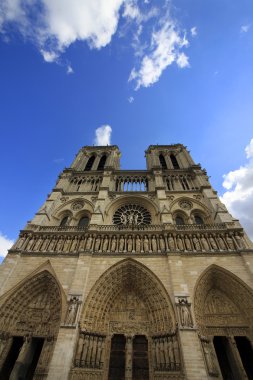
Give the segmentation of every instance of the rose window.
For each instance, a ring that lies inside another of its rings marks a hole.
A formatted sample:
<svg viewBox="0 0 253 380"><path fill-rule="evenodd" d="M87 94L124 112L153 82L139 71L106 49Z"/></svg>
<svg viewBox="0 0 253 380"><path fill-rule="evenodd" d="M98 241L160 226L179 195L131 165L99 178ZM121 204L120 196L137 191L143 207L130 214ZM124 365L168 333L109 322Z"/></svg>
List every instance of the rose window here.
<svg viewBox="0 0 253 380"><path fill-rule="evenodd" d="M151 223L151 216L150 212L143 207L139 205L133 204L129 204L121 207L116 211L113 217L113 223L117 225L134 225L139 226L146 225Z"/></svg>

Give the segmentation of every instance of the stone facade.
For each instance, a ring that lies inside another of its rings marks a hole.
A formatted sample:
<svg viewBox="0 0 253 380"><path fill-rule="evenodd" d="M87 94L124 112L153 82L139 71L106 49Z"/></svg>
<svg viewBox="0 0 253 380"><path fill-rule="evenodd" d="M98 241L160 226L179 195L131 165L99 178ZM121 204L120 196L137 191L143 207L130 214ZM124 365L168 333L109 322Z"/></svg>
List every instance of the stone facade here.
<svg viewBox="0 0 253 380"><path fill-rule="evenodd" d="M218 379L253 379L253 273L253 247L238 221L231 216L210 185L206 171L193 161L185 146L177 144L166 146L151 146L146 150L147 170L120 170L120 153L117 146L99 147L85 147L80 150L71 166L60 174L55 187L32 221L27 224L1 266L0 283L0 379L101 380L140 379L144 380L187 379L191 380Z"/></svg>

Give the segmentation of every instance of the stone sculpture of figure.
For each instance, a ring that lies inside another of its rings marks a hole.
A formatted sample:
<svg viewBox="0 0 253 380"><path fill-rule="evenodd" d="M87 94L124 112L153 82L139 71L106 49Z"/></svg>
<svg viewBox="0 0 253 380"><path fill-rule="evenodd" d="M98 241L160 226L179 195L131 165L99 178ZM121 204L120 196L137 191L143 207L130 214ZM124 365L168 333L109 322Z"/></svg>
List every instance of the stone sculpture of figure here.
<svg viewBox="0 0 253 380"><path fill-rule="evenodd" d="M178 343L177 336L174 336L173 339L173 348L175 360L175 365L177 369L180 367L180 362L179 347Z"/></svg>
<svg viewBox="0 0 253 380"><path fill-rule="evenodd" d="M49 246L49 241L50 241L48 236L46 236L43 242L40 250L43 251L47 250L48 244Z"/></svg>
<svg viewBox="0 0 253 380"><path fill-rule="evenodd" d="M104 238L103 245L103 250L102 248L103 252L105 252L109 249L108 248L109 241L108 238L107 234Z"/></svg>
<svg viewBox="0 0 253 380"><path fill-rule="evenodd" d="M192 249L190 240L188 236L189 235L185 235L185 243L186 249L187 251L191 251Z"/></svg>
<svg viewBox="0 0 253 380"><path fill-rule="evenodd" d="M64 252L68 252L70 243L71 243L71 239L70 241L69 237L67 237L64 243L63 250Z"/></svg>
<svg viewBox="0 0 253 380"><path fill-rule="evenodd" d="M40 247L42 243L42 239L40 238L38 238L36 242L34 247L34 251L39 251Z"/></svg>
<svg viewBox="0 0 253 380"><path fill-rule="evenodd" d="M76 316L78 305L78 299L75 297L74 297L70 300L65 322L66 325L71 325L75 323Z"/></svg>
<svg viewBox="0 0 253 380"><path fill-rule="evenodd" d="M75 252L77 250L78 240L77 236L75 236L72 242L71 247L71 252Z"/></svg>
<svg viewBox="0 0 253 380"><path fill-rule="evenodd" d="M56 251L60 252L60 250L61 252L63 247L64 241L62 238L63 237L60 237L57 243L56 247Z"/></svg>
<svg viewBox="0 0 253 380"><path fill-rule="evenodd" d="M215 361L215 357L210 343L209 340L205 339L202 343L207 366L208 370L208 373L211 375L217 375L218 373Z"/></svg>
<svg viewBox="0 0 253 380"><path fill-rule="evenodd" d="M81 357L83 346L84 341L84 337L83 333L80 333L78 341L78 343L75 359L75 365L76 367L80 367L81 365Z"/></svg>
<svg viewBox="0 0 253 380"><path fill-rule="evenodd" d="M159 339L160 355L160 361L161 369L165 369L165 356L164 351L163 338L161 338Z"/></svg>
<svg viewBox="0 0 253 380"><path fill-rule="evenodd" d="M95 366L95 362L97 351L97 345L98 337L96 336L94 336L93 340L93 344L91 358L91 365L93 369Z"/></svg>
<svg viewBox="0 0 253 380"><path fill-rule="evenodd" d="M192 327L192 322L190 313L189 306L183 304L179 306L180 316L181 321L181 325L184 327Z"/></svg>
<svg viewBox="0 0 253 380"><path fill-rule="evenodd" d="M175 244L173 236L170 234L169 233L168 240L168 245L169 249L173 251L174 249L175 251Z"/></svg>
<svg viewBox="0 0 253 380"><path fill-rule="evenodd" d="M139 235L137 235L136 238L135 244L135 248L136 252L140 252L141 250L141 241Z"/></svg>
<svg viewBox="0 0 253 380"><path fill-rule="evenodd" d="M16 248L17 249L21 249L25 241L25 237L23 236L21 237L20 237L17 243Z"/></svg>
<svg viewBox="0 0 253 380"><path fill-rule="evenodd" d="M87 335L85 335L83 346L82 356L81 361L81 366L84 367L87 362L87 355L89 344L89 336Z"/></svg>
<svg viewBox="0 0 253 380"><path fill-rule="evenodd" d="M242 238L239 234L236 233L234 237L235 237L236 242L239 249L245 248L245 246L244 242Z"/></svg>
<svg viewBox="0 0 253 380"><path fill-rule="evenodd" d="M86 242L86 250L91 250L92 245L92 241L93 241L91 234L90 236L89 234Z"/></svg>
<svg viewBox="0 0 253 380"><path fill-rule="evenodd" d="M121 234L119 241L119 252L123 252L124 251L125 241L123 236Z"/></svg>
<svg viewBox="0 0 253 380"><path fill-rule="evenodd" d="M149 241L147 235L146 236L145 234L143 243L144 251L145 252L149 252Z"/></svg>
<svg viewBox="0 0 253 380"><path fill-rule="evenodd" d="M122 214L121 218L123 226L124 225L126 225L128 221L127 218L128 217L124 214Z"/></svg>
<svg viewBox="0 0 253 380"><path fill-rule="evenodd" d="M201 240L202 248L207 251L210 249L207 241L204 235L202 233L200 240Z"/></svg>
<svg viewBox="0 0 253 380"><path fill-rule="evenodd" d="M128 252L132 252L133 248L133 242L132 237L133 236L129 235L127 241L127 250Z"/></svg>
<svg viewBox="0 0 253 380"><path fill-rule="evenodd" d="M229 248L229 250L234 250L234 244L233 240L229 234L225 234L225 238L228 246Z"/></svg>
<svg viewBox="0 0 253 380"><path fill-rule="evenodd" d="M133 224L134 219L134 215L133 212L131 212L128 217L128 222L129 224Z"/></svg>
<svg viewBox="0 0 253 380"><path fill-rule="evenodd" d="M29 251L31 250L34 243L34 239L31 237L27 246L26 250Z"/></svg>
<svg viewBox="0 0 253 380"><path fill-rule="evenodd" d="M96 252L99 251L101 241L101 237L99 236L98 235L95 242L95 246L94 249Z"/></svg>
<svg viewBox="0 0 253 380"><path fill-rule="evenodd" d="M159 238L160 251L163 252L165 251L165 244L164 239L162 235L160 235Z"/></svg>
<svg viewBox="0 0 253 380"><path fill-rule="evenodd" d="M155 349L156 355L157 369L161 368L160 367L161 362L160 359L160 346L159 341L157 338L155 341Z"/></svg>
<svg viewBox="0 0 253 380"><path fill-rule="evenodd" d="M177 242L177 246L180 251L184 251L184 248L182 240L180 235L177 235L176 242Z"/></svg>
<svg viewBox="0 0 253 380"><path fill-rule="evenodd" d="M55 242L55 238L52 238L50 242L48 247L48 251L52 252L53 251L54 251Z"/></svg>
<svg viewBox="0 0 253 380"><path fill-rule="evenodd" d="M175 363L173 349L173 342L171 337L169 337L168 340L167 344L168 346L169 357L170 363L170 368L172 371L175 367Z"/></svg>
<svg viewBox="0 0 253 380"><path fill-rule="evenodd" d="M151 240L151 244L152 250L153 252L157 252L157 243L155 235L153 235Z"/></svg>
<svg viewBox="0 0 253 380"><path fill-rule="evenodd" d="M137 214L135 214L134 217L134 224L137 225L138 225L138 219L139 215Z"/></svg>
<svg viewBox="0 0 253 380"><path fill-rule="evenodd" d="M226 246L222 237L220 237L222 236L218 234L217 236L217 240L220 250L226 250Z"/></svg>
<svg viewBox="0 0 253 380"><path fill-rule="evenodd" d="M168 370L170 366L169 350L168 349L168 337L164 337L163 340L164 349L165 361L165 369Z"/></svg>
<svg viewBox="0 0 253 380"><path fill-rule="evenodd" d="M95 366L96 368L100 368L101 355L102 347L102 339L103 339L102 337L98 337L97 348L97 352Z"/></svg>
<svg viewBox="0 0 253 380"><path fill-rule="evenodd" d="M195 250L197 251L201 251L201 248L199 240L197 236L195 235L193 235L193 245Z"/></svg>
<svg viewBox="0 0 253 380"><path fill-rule="evenodd" d="M114 252L115 252L117 243L116 237L114 236L113 235L111 242L111 251Z"/></svg>
<svg viewBox="0 0 253 380"><path fill-rule="evenodd" d="M211 248L211 249L216 250L218 249L217 245L213 237L211 236L213 235L209 235L209 241Z"/></svg>

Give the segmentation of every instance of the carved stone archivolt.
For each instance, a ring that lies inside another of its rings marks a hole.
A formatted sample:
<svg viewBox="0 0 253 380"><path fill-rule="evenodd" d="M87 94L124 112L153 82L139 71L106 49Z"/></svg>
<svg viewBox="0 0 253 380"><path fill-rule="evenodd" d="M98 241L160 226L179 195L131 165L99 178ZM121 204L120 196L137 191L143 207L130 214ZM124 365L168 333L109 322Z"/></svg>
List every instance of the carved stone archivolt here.
<svg viewBox="0 0 253 380"><path fill-rule="evenodd" d="M62 306L60 289L53 275L46 270L35 275L19 286L8 298L1 306L0 323L0 335L1 339L0 348L0 368L10 348L12 337L17 336L24 337L23 351L27 347L24 345L28 338L37 337L44 338L44 342L36 373L39 371L45 373L47 367L52 354L54 340L58 332L60 323Z"/></svg>
<svg viewBox="0 0 253 380"><path fill-rule="evenodd" d="M236 276L222 268L215 266L211 266L202 276L198 282L195 293L194 304L195 317L199 329L204 336L209 335L227 335L228 333L234 335L243 335L248 330L252 329L253 313L253 295L250 289L244 284ZM238 333L242 328L242 333Z"/></svg>

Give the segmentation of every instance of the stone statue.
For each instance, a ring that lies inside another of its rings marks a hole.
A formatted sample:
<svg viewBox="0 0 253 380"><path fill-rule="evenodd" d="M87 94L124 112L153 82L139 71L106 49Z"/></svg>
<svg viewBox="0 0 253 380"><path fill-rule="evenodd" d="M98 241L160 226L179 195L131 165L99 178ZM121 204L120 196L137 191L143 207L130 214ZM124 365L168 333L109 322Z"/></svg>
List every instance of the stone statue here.
<svg viewBox="0 0 253 380"><path fill-rule="evenodd" d="M55 242L55 238L53 237L50 242L48 247L48 251L52 252L53 251L54 251Z"/></svg>
<svg viewBox="0 0 253 380"><path fill-rule="evenodd" d="M233 240L229 234L225 234L225 237L229 250L234 250L235 246L234 248L234 244Z"/></svg>
<svg viewBox="0 0 253 380"><path fill-rule="evenodd" d="M124 250L125 241L123 236L121 234L119 242L119 252L123 252Z"/></svg>
<svg viewBox="0 0 253 380"><path fill-rule="evenodd" d="M195 250L197 251L201 251L201 248L199 240L197 236L195 235L193 235L193 245Z"/></svg>
<svg viewBox="0 0 253 380"><path fill-rule="evenodd" d="M211 249L216 250L218 249L218 247L213 237L211 236L213 235L209 235L209 241L211 248Z"/></svg>
<svg viewBox="0 0 253 380"><path fill-rule="evenodd" d="M135 248L136 252L140 252L141 250L141 241L139 235L137 235L136 238L135 244Z"/></svg>
<svg viewBox="0 0 253 380"><path fill-rule="evenodd" d="M192 322L190 313L189 306L185 304L183 304L179 306L180 313L181 325L184 327L192 327Z"/></svg>
<svg viewBox="0 0 253 380"><path fill-rule="evenodd" d="M207 366L208 370L208 373L211 375L217 375L218 373L215 361L215 357L210 341L207 339L206 339L202 341L203 348Z"/></svg>
<svg viewBox="0 0 253 380"><path fill-rule="evenodd" d="M149 252L149 241L147 235L146 236L145 234L143 243L144 251L145 252Z"/></svg>
<svg viewBox="0 0 253 380"><path fill-rule="evenodd" d="M86 250L91 250L93 240L91 235L88 235L88 237L86 243Z"/></svg>
<svg viewBox="0 0 253 380"><path fill-rule="evenodd" d="M186 249L187 251L191 251L192 249L190 240L188 236L189 235L185 235L185 243Z"/></svg>
<svg viewBox="0 0 253 380"><path fill-rule="evenodd" d="M175 251L175 244L173 236L170 234L169 233L168 240L168 245L169 249L173 251L174 249Z"/></svg>
<svg viewBox="0 0 253 380"><path fill-rule="evenodd" d="M220 237L222 236L218 234L217 236L217 240L220 250L226 250L226 246L222 237Z"/></svg>
<svg viewBox="0 0 253 380"><path fill-rule="evenodd" d="M160 251L163 252L165 251L165 244L164 239L162 235L160 235L159 238Z"/></svg>
<svg viewBox="0 0 253 380"><path fill-rule="evenodd" d="M177 235L176 242L177 242L177 246L180 251L184 251L184 248L182 240L180 235Z"/></svg>
<svg viewBox="0 0 253 380"><path fill-rule="evenodd" d="M34 239L31 237L27 246L26 250L29 251L31 250L34 242Z"/></svg>
<svg viewBox="0 0 253 380"><path fill-rule="evenodd" d="M115 252L116 250L117 241L115 236L113 236L111 242L111 252Z"/></svg>
<svg viewBox="0 0 253 380"><path fill-rule="evenodd" d="M61 251L62 251L63 246L64 242L62 238L63 237L60 237L57 243L56 247L56 251L60 252Z"/></svg>
<svg viewBox="0 0 253 380"><path fill-rule="evenodd" d="M75 236L72 242L70 251L73 252L75 252L77 250L78 240L77 236Z"/></svg>
<svg viewBox="0 0 253 380"><path fill-rule="evenodd" d="M70 237L67 237L64 243L63 250L65 252L67 252L69 250L69 246L71 242L72 241L68 238Z"/></svg>
<svg viewBox="0 0 253 380"><path fill-rule="evenodd" d="M132 237L133 236L129 235L127 241L127 250L128 252L132 252L133 248L133 242Z"/></svg>
<svg viewBox="0 0 253 380"><path fill-rule="evenodd" d="M73 325L75 322L77 311L78 305L78 301L77 297L72 297L70 301L69 300L69 305L65 321L66 326L67 325Z"/></svg>
<svg viewBox="0 0 253 380"><path fill-rule="evenodd" d="M99 235L96 239L95 244L94 251L97 251L95 252L99 251L101 241L101 237Z"/></svg>
<svg viewBox="0 0 253 380"><path fill-rule="evenodd" d="M153 252L157 252L157 243L155 235L153 235L151 240L151 244L152 250Z"/></svg>
<svg viewBox="0 0 253 380"><path fill-rule="evenodd" d="M210 249L207 241L204 235L202 234L200 238L202 246L203 249L207 251Z"/></svg>
<svg viewBox="0 0 253 380"><path fill-rule="evenodd" d="M238 248L241 249L246 247L242 238L239 234L235 233L235 237L234 235Z"/></svg>
<svg viewBox="0 0 253 380"><path fill-rule="evenodd" d="M17 249L21 249L25 241L26 240L24 236L23 236L21 237L20 237L17 243L16 248Z"/></svg>
<svg viewBox="0 0 253 380"><path fill-rule="evenodd" d="M40 238L38 238L36 242L34 247L34 251L39 251L40 247L42 243L42 239Z"/></svg>
<svg viewBox="0 0 253 380"><path fill-rule="evenodd" d="M103 245L103 250L102 248L103 252L107 252L108 248L109 240L108 241L108 237L107 234L104 238Z"/></svg>

